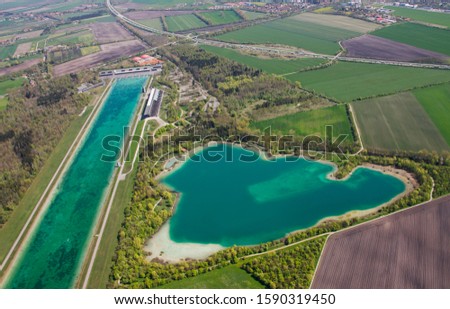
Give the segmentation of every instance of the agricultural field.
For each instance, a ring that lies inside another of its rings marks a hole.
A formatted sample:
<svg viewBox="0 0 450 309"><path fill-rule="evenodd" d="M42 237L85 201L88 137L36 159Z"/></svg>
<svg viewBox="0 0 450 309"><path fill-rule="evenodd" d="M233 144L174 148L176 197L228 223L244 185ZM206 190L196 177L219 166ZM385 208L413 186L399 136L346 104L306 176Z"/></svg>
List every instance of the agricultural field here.
<svg viewBox="0 0 450 309"><path fill-rule="evenodd" d="M365 33L373 31L381 27L378 24L365 21L344 16L340 15L331 15L308 13L304 13L297 15L293 18L299 21L308 22L324 26L331 27L335 27L340 29L352 31L360 33Z"/></svg>
<svg viewBox="0 0 450 309"><path fill-rule="evenodd" d="M342 42L343 47L346 49L346 55L350 57L364 58L396 61L415 62L429 62L433 63L438 62L445 62L449 59L448 56L412 46L380 37L369 35L364 35L359 37L353 38Z"/></svg>
<svg viewBox="0 0 450 309"><path fill-rule="evenodd" d="M90 46L81 48L81 55L84 56L95 53L101 51L101 48L99 46L95 45L94 46Z"/></svg>
<svg viewBox="0 0 450 309"><path fill-rule="evenodd" d="M337 54L340 50L339 41L358 36L360 32L353 31L342 29L336 27L323 25L306 21L302 21L300 15L277 20L234 31L217 36L216 38L223 41L241 43L268 44L276 44L292 46L319 53L328 54Z"/></svg>
<svg viewBox="0 0 450 309"><path fill-rule="evenodd" d="M19 87L22 86L23 83L25 79L23 78L17 78L15 79L8 79L0 82L0 96L3 96L7 94L9 90L11 90Z"/></svg>
<svg viewBox="0 0 450 309"><path fill-rule="evenodd" d="M448 218L450 217L450 195L416 207L333 234L328 239L323 252L311 287L322 289L347 289L351 288L364 289L380 288L385 289L399 288L408 289L421 289L425 288L442 289L450 287L450 269L447 264L450 259L450 232L450 226Z"/></svg>
<svg viewBox="0 0 450 309"><path fill-rule="evenodd" d="M286 76L286 78L292 81L299 81L305 89L313 90L317 92L339 101L348 102L359 99L382 95L387 95L414 88L450 81L450 70L443 70L419 68L405 67L377 64L358 63L346 62L339 62L324 69L302 72Z"/></svg>
<svg viewBox="0 0 450 309"><path fill-rule="evenodd" d="M18 45L15 52L13 56L16 57L23 55L30 51L30 50L32 46L32 42L28 42L26 43L22 43Z"/></svg>
<svg viewBox="0 0 450 309"><path fill-rule="evenodd" d="M0 76L3 76L9 74L15 73L29 68L35 65L36 65L42 61L42 58L40 57L38 58L37 58L25 61L24 62L17 65L0 69Z"/></svg>
<svg viewBox="0 0 450 309"><path fill-rule="evenodd" d="M204 23L204 22L194 15L192 14L188 14L184 15L170 16L165 18L167 24L168 30L169 31L174 32L192 29L204 27L208 26Z"/></svg>
<svg viewBox="0 0 450 309"><path fill-rule="evenodd" d="M95 23L90 26L96 41L101 44L121 41L130 40L134 37L123 27L119 23L115 22L109 23Z"/></svg>
<svg viewBox="0 0 450 309"><path fill-rule="evenodd" d="M246 55L232 49L223 48L212 46L202 46L203 49L210 52L256 69L259 69L268 73L279 75L295 72L311 67L317 66L325 62L326 60L315 58L304 58L289 60L271 58L261 58L254 56Z"/></svg>
<svg viewBox="0 0 450 309"><path fill-rule="evenodd" d="M254 20L265 17L266 15L266 14L258 12L249 11L243 10L241 10L242 14L244 15L247 20Z"/></svg>
<svg viewBox="0 0 450 309"><path fill-rule="evenodd" d="M414 95L410 92L406 92L389 96L376 98L358 102L353 102L352 104L364 146L369 149L418 151L426 149L439 151L446 150L450 150L450 148L440 133L438 129Z"/></svg>
<svg viewBox="0 0 450 309"><path fill-rule="evenodd" d="M138 22L149 27L162 31L163 29L162 25L161 20L160 18L154 18L150 19L138 20L140 21Z"/></svg>
<svg viewBox="0 0 450 309"><path fill-rule="evenodd" d="M414 90L413 93L422 106L423 107L446 141L449 146L450 144L450 84L447 83L442 85Z"/></svg>
<svg viewBox="0 0 450 309"><path fill-rule="evenodd" d="M133 3L145 5L146 7L154 9L167 8L182 8L187 6L185 5L192 5L197 0L132 0L131 2Z"/></svg>
<svg viewBox="0 0 450 309"><path fill-rule="evenodd" d="M223 11L214 11L199 13L202 17L209 21L211 25L219 25L232 23L241 21L242 19L241 18L235 11L231 10L225 10Z"/></svg>
<svg viewBox="0 0 450 309"><path fill-rule="evenodd" d="M4 59L9 58L13 56L16 50L17 46L17 44L13 44L13 45L2 46L0 49L0 59Z"/></svg>
<svg viewBox="0 0 450 309"><path fill-rule="evenodd" d="M377 30L370 34L381 37L409 45L443 54L450 56L450 31L448 30L430 27L418 24L410 23L403 23L394 25Z"/></svg>
<svg viewBox="0 0 450 309"><path fill-rule="evenodd" d="M394 10L394 15L412 19L426 23L444 26L445 27L450 27L450 19L448 14L444 13L434 12L430 12L422 10L405 8L389 6L386 6L387 9Z"/></svg>
<svg viewBox="0 0 450 309"><path fill-rule="evenodd" d="M145 50L145 46L141 42L137 40L132 40L130 41L124 41L122 42L105 44L101 45L101 51L96 53L92 54L76 59L54 66L53 71L55 76L60 76L71 73L79 71L83 69L90 68L96 65L122 57L128 57L128 56Z"/></svg>
<svg viewBox="0 0 450 309"><path fill-rule="evenodd" d="M195 277L173 282L163 286L160 288L167 289L261 289L265 287L254 279L245 271L236 266L232 265L209 272Z"/></svg>
<svg viewBox="0 0 450 309"><path fill-rule="evenodd" d="M345 105L335 105L335 106L287 115L271 119L264 120L251 123L251 128L258 129L262 131L268 127L271 127L271 131L276 134L290 135L294 134L301 137L313 135L324 137L325 135L325 126L329 125L333 126L333 135L337 136L341 134L348 135L347 141L353 141L350 123L347 114Z"/></svg>
<svg viewBox="0 0 450 309"><path fill-rule="evenodd" d="M47 40L47 46L56 45L74 45L78 44L87 45L91 44L95 42L94 37L94 35L90 32L92 31L84 31L76 33L70 35L54 37Z"/></svg>

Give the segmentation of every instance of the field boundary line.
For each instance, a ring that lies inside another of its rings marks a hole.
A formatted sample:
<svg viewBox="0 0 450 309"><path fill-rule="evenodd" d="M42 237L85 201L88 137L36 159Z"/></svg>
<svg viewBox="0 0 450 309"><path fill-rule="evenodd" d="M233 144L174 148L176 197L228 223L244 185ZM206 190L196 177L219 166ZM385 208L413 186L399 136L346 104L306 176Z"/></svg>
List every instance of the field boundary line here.
<svg viewBox="0 0 450 309"><path fill-rule="evenodd" d="M36 219L42 215L49 198L62 177L73 158L76 153L76 149L84 139L84 138L89 131L90 126L101 108L102 103L104 100L105 94L109 92L112 83L109 83L97 101L92 112L86 120L72 144L58 167L58 168L49 182L41 197L34 207L30 215L8 253L0 266L0 271L3 271L9 263L9 261L26 243L32 232L35 228L37 223ZM0 285L6 281L7 274L4 273L1 280L2 281ZM23 241L19 244L22 239Z"/></svg>
<svg viewBox="0 0 450 309"><path fill-rule="evenodd" d="M359 128L355 114L352 106L351 103L348 103L350 113L356 130L356 132L358 136L358 140L361 146L361 148L352 156L355 156L359 154L364 150L364 146L362 140L361 134Z"/></svg>
<svg viewBox="0 0 450 309"><path fill-rule="evenodd" d="M317 272L318 267L319 267L322 256L325 249L325 247L330 236L329 236L326 238L321 251L316 266L314 270L313 277L311 280L310 284L308 288L311 289L312 286Z"/></svg>

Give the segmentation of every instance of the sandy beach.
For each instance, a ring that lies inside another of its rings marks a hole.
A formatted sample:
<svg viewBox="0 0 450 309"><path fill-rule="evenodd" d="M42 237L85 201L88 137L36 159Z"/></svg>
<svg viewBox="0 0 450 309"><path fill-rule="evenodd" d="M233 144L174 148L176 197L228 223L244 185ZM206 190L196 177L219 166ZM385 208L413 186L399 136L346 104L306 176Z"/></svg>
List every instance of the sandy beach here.
<svg viewBox="0 0 450 309"><path fill-rule="evenodd" d="M151 261L155 259L160 261L172 263L178 262L183 260L196 259L204 259L216 252L217 252L226 248L217 244L180 243L174 242L170 237L170 218L153 237L147 241L144 247L144 251L149 253L146 260Z"/></svg>

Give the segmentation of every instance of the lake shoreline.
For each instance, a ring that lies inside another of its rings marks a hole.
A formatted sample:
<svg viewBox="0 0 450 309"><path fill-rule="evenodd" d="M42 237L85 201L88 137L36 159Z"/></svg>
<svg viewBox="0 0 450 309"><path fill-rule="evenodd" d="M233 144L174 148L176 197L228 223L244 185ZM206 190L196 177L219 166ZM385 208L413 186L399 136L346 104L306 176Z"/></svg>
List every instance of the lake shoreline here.
<svg viewBox="0 0 450 309"><path fill-rule="evenodd" d="M351 219L356 217L360 217L377 212L381 208L394 202L413 191L418 185L414 175L403 170L390 166L384 166L367 163L357 166L347 175L341 179L336 179L335 174L338 170L338 166L333 162L321 160L314 161L332 166L333 170L326 175L326 179L333 181L343 181L348 180L357 169L363 168L373 170L399 179L405 186L404 190L386 202L370 209L362 210L352 210L340 215L325 217L309 227L293 231L286 234L278 239L315 227L325 222ZM205 254L201 255L195 254L182 257L176 247L176 243L181 247L189 246L190 250L181 250L187 252L195 252L198 248L206 246L214 246L214 244L177 243L170 238L170 232L166 226L170 226L170 217L158 231L147 240L144 251L149 252L151 248L158 250L157 248L166 248L160 251L164 254L157 255L152 254L150 259L158 258L154 261L173 263L189 260L204 259L216 252L227 248L217 244L216 245L222 247L214 252L202 249ZM164 170L155 177L159 180L183 166L183 163L187 162L186 158L188 158L211 146L198 146L182 155L183 161L178 160L169 166L171 167ZM264 160L272 161L288 156L282 155L268 157L266 152L258 151L259 156ZM172 160L177 157L173 157L164 161L164 167ZM173 211L172 216L175 213L179 198L173 206ZM152 239L157 239L158 245L152 245ZM298 156L301 158L311 162L311 160L303 156ZM238 147L248 150L255 150L246 148L240 145ZM246 245L250 247L259 245L258 243L253 245ZM161 242L166 242L166 245L161 245ZM177 191L177 196L182 195ZM174 192L173 188L168 187ZM228 142L224 144L230 145Z"/></svg>

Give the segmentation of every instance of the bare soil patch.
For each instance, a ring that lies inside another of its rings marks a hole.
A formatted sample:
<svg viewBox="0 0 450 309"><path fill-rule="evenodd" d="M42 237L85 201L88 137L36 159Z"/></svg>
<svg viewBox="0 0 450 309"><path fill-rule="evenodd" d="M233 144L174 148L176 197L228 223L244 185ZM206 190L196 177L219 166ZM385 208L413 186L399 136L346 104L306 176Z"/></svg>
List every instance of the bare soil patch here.
<svg viewBox="0 0 450 309"><path fill-rule="evenodd" d="M116 22L112 22L108 23L95 23L90 26L97 42L101 43L101 44L121 41L132 40L133 36L129 32Z"/></svg>
<svg viewBox="0 0 450 309"><path fill-rule="evenodd" d="M347 56L352 57L395 61L414 62L428 62L445 61L448 57L445 55L397 42L382 38L370 35L362 35L362 36L347 40L342 42L343 47L347 50Z"/></svg>
<svg viewBox="0 0 450 309"><path fill-rule="evenodd" d="M122 57L128 57L139 52L144 50L145 46L141 42L137 40L133 40L129 41L126 41L101 45L101 51L96 53L92 54L72 60L54 67L54 76L60 76L71 73L77 72L83 69L93 67L99 64L103 63Z"/></svg>
<svg viewBox="0 0 450 309"><path fill-rule="evenodd" d="M32 42L26 42L28 43L23 43L19 44L15 51L14 56L15 57L26 54L31 48L32 44Z"/></svg>
<svg viewBox="0 0 450 309"><path fill-rule="evenodd" d="M329 237L317 269L312 288L331 289L348 288L450 288L450 223L450 195L437 200L352 228L336 233Z"/></svg>
<svg viewBox="0 0 450 309"><path fill-rule="evenodd" d="M35 59L29 60L17 65L1 69L0 70L0 76L1 76L17 72L27 69L35 65L36 65L42 61L42 58L39 58Z"/></svg>

